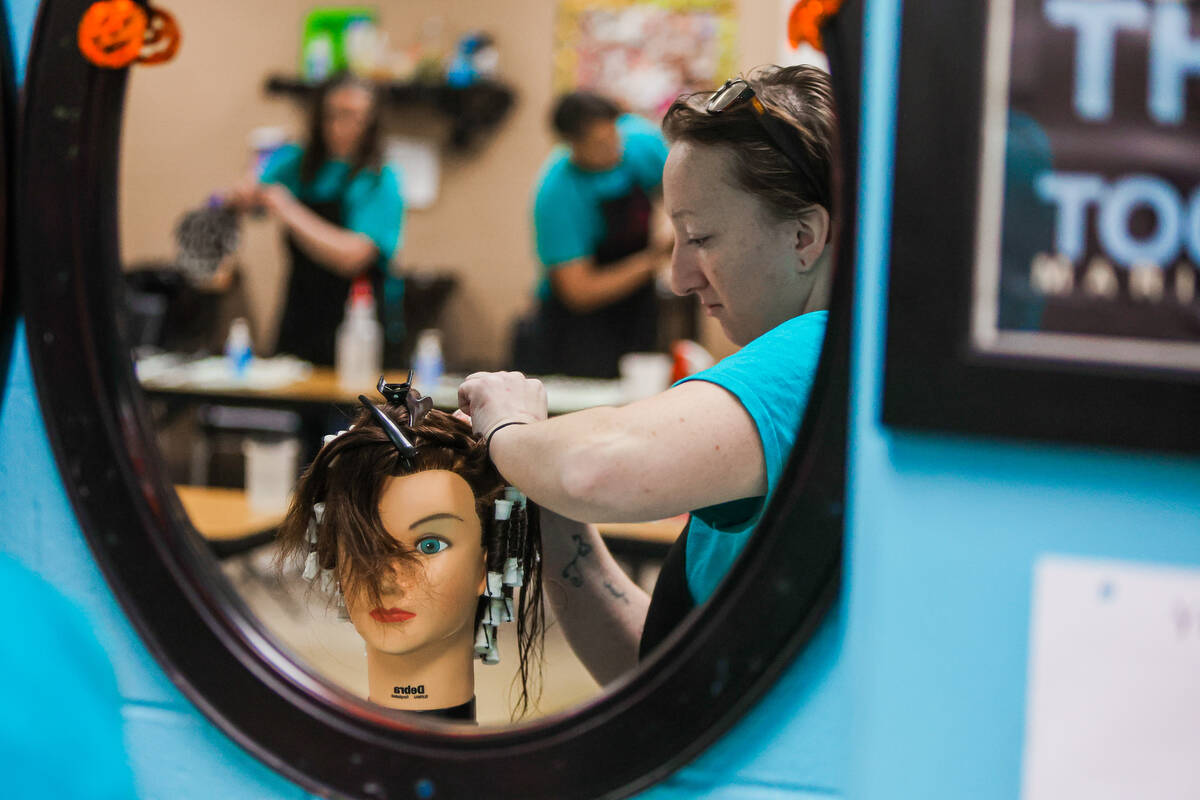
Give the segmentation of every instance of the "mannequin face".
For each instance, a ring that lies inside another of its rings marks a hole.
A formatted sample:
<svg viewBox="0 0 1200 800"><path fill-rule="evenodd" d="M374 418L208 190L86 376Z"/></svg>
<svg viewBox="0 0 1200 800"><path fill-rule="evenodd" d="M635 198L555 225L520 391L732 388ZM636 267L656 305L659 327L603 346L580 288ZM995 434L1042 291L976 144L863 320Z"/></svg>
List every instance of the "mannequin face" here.
<svg viewBox="0 0 1200 800"><path fill-rule="evenodd" d="M481 539L481 523L475 511L475 499L469 484L458 474L444 470L432 470L387 479L382 492L379 509L382 522L391 535L416 554L418 565L398 564L393 570L393 579L384 584L381 602L377 607L364 597L345 599L351 621L368 646L391 655L411 654L428 647L438 651L458 646L473 647L475 615L478 599L485 589L486 565Z"/></svg>

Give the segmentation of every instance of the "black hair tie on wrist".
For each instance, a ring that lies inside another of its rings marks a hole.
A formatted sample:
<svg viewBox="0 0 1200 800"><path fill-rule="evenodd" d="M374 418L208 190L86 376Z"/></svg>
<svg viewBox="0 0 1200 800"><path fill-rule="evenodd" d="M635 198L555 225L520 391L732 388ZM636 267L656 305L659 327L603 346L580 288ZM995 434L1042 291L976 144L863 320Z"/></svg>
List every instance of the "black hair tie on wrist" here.
<svg viewBox="0 0 1200 800"><path fill-rule="evenodd" d="M522 425L529 424L525 421L510 421L497 426L488 434L485 443L485 449L490 454L490 444L492 439L499 430L514 425Z"/></svg>

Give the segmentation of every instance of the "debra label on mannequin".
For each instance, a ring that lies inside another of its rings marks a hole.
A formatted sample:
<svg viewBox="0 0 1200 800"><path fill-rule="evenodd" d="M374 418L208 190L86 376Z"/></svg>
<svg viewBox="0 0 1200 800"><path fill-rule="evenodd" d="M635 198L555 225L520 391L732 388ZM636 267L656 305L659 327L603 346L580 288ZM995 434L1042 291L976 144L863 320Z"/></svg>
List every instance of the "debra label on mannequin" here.
<svg viewBox="0 0 1200 800"><path fill-rule="evenodd" d="M439 411L406 384L380 384L387 403L379 407L360 397L366 407L349 430L330 438L301 478L279 536L282 558L303 560L305 573L344 605L344 613L366 644L369 701L389 708L436 713L450 719L474 720L474 662L497 663L496 627L516 621L521 692L518 704L521 714L529 708L531 668L540 656L542 622L537 512L507 486L487 458L486 450L463 422Z"/></svg>
<svg viewBox="0 0 1200 800"><path fill-rule="evenodd" d="M804 412L822 346L832 281L832 157L836 126L828 75L816 68L761 68L715 92L681 97L668 109L662 126L671 145L663 176L664 202L676 234L671 263L671 286L677 294L692 294L742 350L660 394L621 408L599 408L547 419L544 386L517 373L479 373L469 376L459 389L460 411L490 443L491 458L506 479L546 510L542 518L548 601L574 650L599 682L608 683L632 667L694 607L710 597L752 532L782 472ZM589 522L634 521L664 518L691 511L688 525L668 555L651 598L623 573Z"/></svg>

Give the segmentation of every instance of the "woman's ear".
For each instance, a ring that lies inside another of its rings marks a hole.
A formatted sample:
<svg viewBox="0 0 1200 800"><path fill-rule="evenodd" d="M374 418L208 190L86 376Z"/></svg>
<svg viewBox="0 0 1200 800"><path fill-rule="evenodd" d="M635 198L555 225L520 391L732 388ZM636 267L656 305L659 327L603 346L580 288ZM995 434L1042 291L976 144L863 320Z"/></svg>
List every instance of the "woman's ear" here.
<svg viewBox="0 0 1200 800"><path fill-rule="evenodd" d="M797 270L802 273L811 271L824 251L829 238L830 228L830 217L828 211L820 205L813 205L798 219L796 238L796 246Z"/></svg>

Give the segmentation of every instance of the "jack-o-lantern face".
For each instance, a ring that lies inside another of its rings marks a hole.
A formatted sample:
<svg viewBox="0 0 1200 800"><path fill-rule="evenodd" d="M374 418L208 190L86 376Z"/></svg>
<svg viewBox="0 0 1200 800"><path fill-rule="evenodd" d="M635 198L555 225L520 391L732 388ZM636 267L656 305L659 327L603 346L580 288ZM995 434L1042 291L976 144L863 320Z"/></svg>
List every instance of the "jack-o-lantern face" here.
<svg viewBox="0 0 1200 800"><path fill-rule="evenodd" d="M110 68L123 68L136 60L142 48L147 24L146 12L132 0L101 0L88 8L81 21L78 32L78 45L82 54L92 63L98 66Z"/></svg>
<svg viewBox="0 0 1200 800"><path fill-rule="evenodd" d="M798 0L790 13L788 23L788 37L791 47L797 47L802 43L806 43L818 49L823 49L819 28L827 19L837 12L843 0Z"/></svg>
<svg viewBox="0 0 1200 800"><path fill-rule="evenodd" d="M150 12L149 20L145 30L143 46L137 61L149 65L164 63L173 58L179 48L181 37L179 28L172 14L154 7Z"/></svg>

